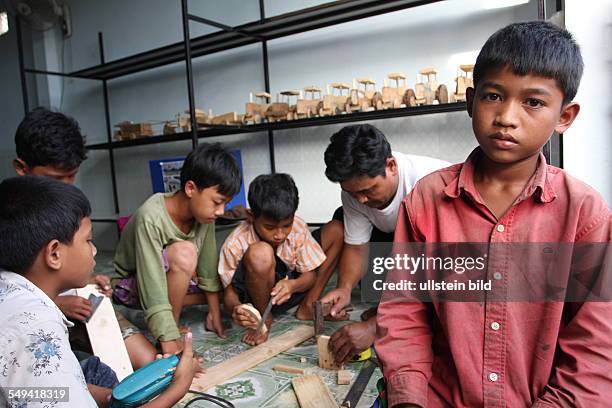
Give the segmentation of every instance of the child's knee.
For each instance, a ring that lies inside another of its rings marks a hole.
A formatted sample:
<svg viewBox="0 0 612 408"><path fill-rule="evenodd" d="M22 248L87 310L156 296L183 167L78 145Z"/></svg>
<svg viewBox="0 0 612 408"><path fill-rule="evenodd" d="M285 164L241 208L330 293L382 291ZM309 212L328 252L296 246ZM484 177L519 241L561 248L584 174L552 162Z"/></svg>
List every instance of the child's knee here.
<svg viewBox="0 0 612 408"><path fill-rule="evenodd" d="M167 247L167 251L169 270L178 273L182 273L191 277L195 271L197 266L198 256L197 249L194 243L190 241L181 241L172 244Z"/></svg>
<svg viewBox="0 0 612 408"><path fill-rule="evenodd" d="M243 258L244 265L248 273L253 273L262 274L274 269L276 261L275 262L274 250L272 246L262 241L259 241L249 246Z"/></svg>

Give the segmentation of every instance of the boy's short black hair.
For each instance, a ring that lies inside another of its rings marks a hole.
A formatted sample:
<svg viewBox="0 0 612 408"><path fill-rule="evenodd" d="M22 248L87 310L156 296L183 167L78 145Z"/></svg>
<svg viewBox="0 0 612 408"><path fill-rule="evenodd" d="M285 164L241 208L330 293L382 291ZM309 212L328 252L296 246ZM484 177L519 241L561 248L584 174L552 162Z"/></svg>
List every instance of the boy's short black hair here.
<svg viewBox="0 0 612 408"><path fill-rule="evenodd" d="M564 96L563 104L569 103L576 95L583 71L583 62L579 46L568 31L545 21L533 21L511 24L497 31L486 41L477 58L473 73L475 86L492 69L507 66L517 75L523 75L532 74L555 79Z"/></svg>
<svg viewBox="0 0 612 408"><path fill-rule="evenodd" d="M189 180L193 181L199 189L202 189L214 186L218 186L218 192L227 197L231 197L237 194L240 189L241 183L240 169L231 153L222 147L218 142L214 144L201 144L190 153L185 160L180 174L181 188L183 189Z"/></svg>
<svg viewBox="0 0 612 408"><path fill-rule="evenodd" d="M262 216L278 221L293 217L297 209L299 202L298 190L291 176L287 174L279 173L263 175L258 176L250 183L248 194L248 202L252 213L255 218Z"/></svg>
<svg viewBox="0 0 612 408"><path fill-rule="evenodd" d="M382 132L373 126L366 124L354 125L344 127L330 138L331 142L324 153L324 158L326 165L325 175L331 182L342 182L357 176L375 177L381 175L385 175L385 170L388 158L392 157L391 147Z"/></svg>
<svg viewBox="0 0 612 408"><path fill-rule="evenodd" d="M72 170L78 168L83 161L87 158L86 154L85 141L78 124L74 119L58 112L54 112L44 108L36 108L28 113L19 125L15 135L16 155L30 167L41 166L51 166L64 170Z"/></svg>
<svg viewBox="0 0 612 408"><path fill-rule="evenodd" d="M5 179L0 185L0 268L20 274L25 273L31 266L42 249L52 240L56 239L63 243L71 243L83 219L91 214L91 208L89 202L83 193L77 187L47 177L35 176L23 176Z"/></svg>

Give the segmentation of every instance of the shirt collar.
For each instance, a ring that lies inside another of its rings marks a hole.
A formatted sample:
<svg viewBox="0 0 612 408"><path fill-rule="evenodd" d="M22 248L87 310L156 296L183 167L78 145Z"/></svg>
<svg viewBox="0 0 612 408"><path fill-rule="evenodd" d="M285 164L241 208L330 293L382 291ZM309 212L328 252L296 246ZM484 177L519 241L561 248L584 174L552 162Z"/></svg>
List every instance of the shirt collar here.
<svg viewBox="0 0 612 408"><path fill-rule="evenodd" d="M461 168L458 175L445 186L444 193L450 198L458 198L463 192L476 202L480 204L484 204L474 185L474 180L475 162L482 153L481 147L476 147L471 153ZM531 196L543 203L548 203L552 201L556 198L556 194L552 186L549 175L548 166L544 155L540 152L535 173L530 179L527 186L517 200L519 202Z"/></svg>
<svg viewBox="0 0 612 408"><path fill-rule="evenodd" d="M2 278L8 282L14 284L27 291L37 298L39 298L44 305L57 312L66 326L71 327L75 325L68 320L55 303L47 296L48 295L25 277L16 273L4 270L0 270Z"/></svg>

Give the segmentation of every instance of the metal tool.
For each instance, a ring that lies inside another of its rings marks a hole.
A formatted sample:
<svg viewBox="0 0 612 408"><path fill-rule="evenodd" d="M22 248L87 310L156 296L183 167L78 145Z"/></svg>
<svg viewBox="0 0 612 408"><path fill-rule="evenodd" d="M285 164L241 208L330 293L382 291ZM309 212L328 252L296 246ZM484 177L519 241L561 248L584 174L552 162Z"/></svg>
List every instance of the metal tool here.
<svg viewBox="0 0 612 408"><path fill-rule="evenodd" d="M319 299L313 303L314 315L314 321L315 337L323 333L325 318L331 314L332 303L322 303ZM340 315L345 315L348 319L348 312L353 310L353 306L349 304L341 310Z"/></svg>
<svg viewBox="0 0 612 408"><path fill-rule="evenodd" d="M92 293L91 293L88 298L88 299L91 304L91 308L92 308L91 314L83 321L86 323L88 323L102 302L104 298L104 296L103 295L97 296Z"/></svg>
<svg viewBox="0 0 612 408"><path fill-rule="evenodd" d="M366 361L363 365L355 381L347 394L340 407L352 408L356 407L373 373L377 366L377 361L375 357Z"/></svg>
<svg viewBox="0 0 612 408"><path fill-rule="evenodd" d="M273 297L271 297L266 308L256 329L256 334L258 335L260 334L262 329L265 324L265 322L268 318L271 312L273 305Z"/></svg>

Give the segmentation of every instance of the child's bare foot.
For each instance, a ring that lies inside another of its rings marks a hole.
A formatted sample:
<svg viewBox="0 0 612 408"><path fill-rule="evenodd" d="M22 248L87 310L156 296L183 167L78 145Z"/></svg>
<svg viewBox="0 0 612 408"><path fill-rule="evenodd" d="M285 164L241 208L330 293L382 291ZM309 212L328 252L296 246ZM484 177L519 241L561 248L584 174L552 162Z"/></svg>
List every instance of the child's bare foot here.
<svg viewBox="0 0 612 408"><path fill-rule="evenodd" d="M269 331L265 331L265 332L260 334L256 334L256 330L252 329L247 329L241 340L246 344L253 346L256 346L263 343L267 340L269 335Z"/></svg>
<svg viewBox="0 0 612 408"><path fill-rule="evenodd" d="M205 330L208 331L215 332L219 338L226 338L224 332L224 328L220 317L215 318L214 314L209 312L207 315L205 323Z"/></svg>

